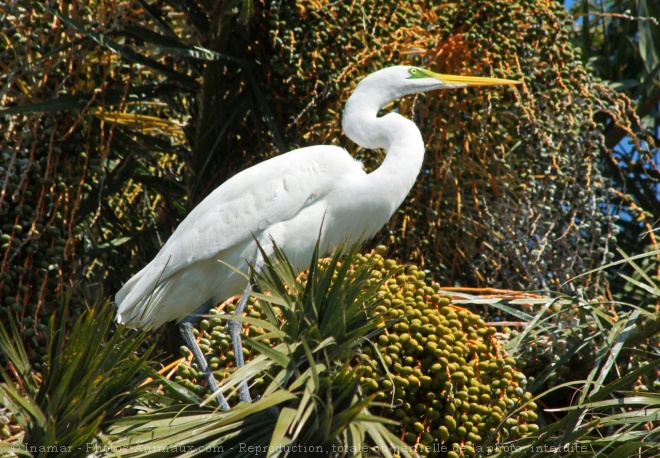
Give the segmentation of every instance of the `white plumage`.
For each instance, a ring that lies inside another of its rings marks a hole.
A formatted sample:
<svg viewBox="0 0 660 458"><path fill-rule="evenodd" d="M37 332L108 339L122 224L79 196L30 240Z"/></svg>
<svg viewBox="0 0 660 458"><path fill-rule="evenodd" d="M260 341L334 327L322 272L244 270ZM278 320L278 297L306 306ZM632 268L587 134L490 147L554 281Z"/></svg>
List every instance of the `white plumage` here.
<svg viewBox="0 0 660 458"><path fill-rule="evenodd" d="M347 203L354 200L348 191L352 182L357 182L366 176L361 164L352 159L344 149L331 146L316 146L296 150L258 164L233 177L215 190L187 216L153 260L123 286L115 298L119 306L117 320L135 327L158 326L168 321L181 319L194 311L208 299L220 301L242 292L245 286L245 278L228 266L234 266L247 272L246 260L254 261L257 253L255 238L265 247L270 247L270 236L283 247L294 264L301 268L309 264L311 253L325 215L323 249L330 250L344 239L357 233L349 226L340 222L349 216L366 219L364 226L373 226L376 219L386 222L389 215L349 215L351 208Z"/></svg>

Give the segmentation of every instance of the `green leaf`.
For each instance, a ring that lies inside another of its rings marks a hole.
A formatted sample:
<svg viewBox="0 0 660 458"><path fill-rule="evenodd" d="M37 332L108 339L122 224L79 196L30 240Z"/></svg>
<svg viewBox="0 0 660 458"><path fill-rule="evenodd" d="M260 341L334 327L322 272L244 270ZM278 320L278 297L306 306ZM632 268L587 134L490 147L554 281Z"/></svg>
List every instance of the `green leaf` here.
<svg viewBox="0 0 660 458"><path fill-rule="evenodd" d="M133 62L147 66L162 73L172 80L177 82L190 89L195 91L199 89L199 85L195 79L190 77L162 64L155 60L142 55L110 39L106 36L102 34L92 30L58 10L38 4L40 8L59 18L63 22L99 44L126 59Z"/></svg>
<svg viewBox="0 0 660 458"><path fill-rule="evenodd" d="M162 84L158 85L151 85L131 87L128 92L111 90L104 93L102 98L98 98L98 94L78 94L70 96L65 96L38 102L0 109L0 115L9 115L64 111L71 110L81 110L87 107L92 107L101 105L105 106L109 106L132 101L145 101L154 99L162 96L167 95L179 90L176 86L169 84Z"/></svg>
<svg viewBox="0 0 660 458"><path fill-rule="evenodd" d="M288 407L284 407L280 412L270 441L269 448L275 448L278 446L285 446L290 444L292 441L285 436L297 413L296 409Z"/></svg>
<svg viewBox="0 0 660 458"><path fill-rule="evenodd" d="M238 22L243 26L247 26L254 14L253 0L243 0L240 12Z"/></svg>

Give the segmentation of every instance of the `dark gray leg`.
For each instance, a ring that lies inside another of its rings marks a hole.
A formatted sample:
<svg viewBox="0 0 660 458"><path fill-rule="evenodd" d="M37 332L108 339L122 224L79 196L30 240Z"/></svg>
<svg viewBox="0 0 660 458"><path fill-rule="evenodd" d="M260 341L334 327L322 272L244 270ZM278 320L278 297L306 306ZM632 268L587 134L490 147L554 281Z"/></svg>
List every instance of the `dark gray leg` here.
<svg viewBox="0 0 660 458"><path fill-rule="evenodd" d="M193 325L200 317L200 315L207 313L212 305L208 302L179 323L179 329L186 345L191 351L199 367L207 381L209 387L209 391L213 393L217 393L217 400L221 409L226 411L230 408L225 398L219 391L219 387L215 378L211 371L207 362L194 336L193 329Z"/></svg>
<svg viewBox="0 0 660 458"><path fill-rule="evenodd" d="M242 326L241 322L234 320L229 320L229 329L235 356L236 366L240 367L244 366L244 362L242 342L241 331ZM249 298L250 293L252 289L252 283L249 281L243 293L235 310L235 315L241 315L243 312ZM239 387L239 396L241 401L246 402L250 402L252 401L247 384L244 380Z"/></svg>

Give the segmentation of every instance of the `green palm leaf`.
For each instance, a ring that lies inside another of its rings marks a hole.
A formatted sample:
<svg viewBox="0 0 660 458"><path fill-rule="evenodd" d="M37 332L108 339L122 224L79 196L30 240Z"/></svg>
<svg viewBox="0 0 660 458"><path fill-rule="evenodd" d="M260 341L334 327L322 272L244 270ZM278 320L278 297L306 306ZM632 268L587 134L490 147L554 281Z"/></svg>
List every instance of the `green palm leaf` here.
<svg viewBox="0 0 660 458"><path fill-rule="evenodd" d="M0 387L0 395L3 405L7 406L24 430L23 440L32 456L53 456L53 452L68 456L88 456L89 447L96 447L98 434L110 420L124 414L129 406L146 393L143 383L150 374L150 357L154 346L145 349L140 357L135 354L144 344L146 332L127 338L129 331L123 328L110 332L115 309L106 302L91 309L79 316L69 330L66 303L60 316L51 318L49 325L47 357L40 378L32 372L17 326L11 320L9 330L0 324L0 347L5 357L16 370L17 378L12 377L11 372L0 369L0 375L4 383Z"/></svg>
<svg viewBox="0 0 660 458"><path fill-rule="evenodd" d="M242 317L238 319L266 330L271 346L264 343L264 335L245 339L254 356L245 366L233 372L223 381L222 390L230 397L240 383L264 378L267 384L258 400L250 404L239 404L229 411L220 413L203 404L182 403L118 421L110 430L111 444L125 456L161 456L153 451L157 446L174 443L192 447L184 456L205 454L208 447L219 447L230 456L248 456L258 451L265 456L308 456L319 453L335 456L360 456L368 450L379 449L378 455L391 456L391 450L399 449L408 457L406 445L385 427L394 423L374 415L368 410L374 399L363 393L360 384L360 347L367 337L383 330L386 322L374 311L379 302L378 290L389 277L376 280L371 277L373 263L359 254L357 246L343 249L329 259L320 260L317 246L307 275L300 275L291 265L282 251L276 246L272 257L264 256L264 267L255 280L259 289L267 293L254 293L260 302L265 319ZM237 319L230 315L214 315L215 318ZM137 451L137 443L152 451Z"/></svg>

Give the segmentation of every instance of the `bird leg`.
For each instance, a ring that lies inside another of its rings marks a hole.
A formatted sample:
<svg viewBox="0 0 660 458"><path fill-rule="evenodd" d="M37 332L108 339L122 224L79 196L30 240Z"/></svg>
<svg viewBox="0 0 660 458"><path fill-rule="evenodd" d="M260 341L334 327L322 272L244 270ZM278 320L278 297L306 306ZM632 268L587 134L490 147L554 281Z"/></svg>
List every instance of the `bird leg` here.
<svg viewBox="0 0 660 458"><path fill-rule="evenodd" d="M244 366L244 362L242 342L241 331L241 322L234 320L229 320L229 329L235 356L236 366L240 367ZM242 314L249 298L252 287L251 281L249 281L243 293L235 310L235 315L238 316ZM239 387L239 396L241 401L248 402L252 401L247 384L244 380Z"/></svg>
<svg viewBox="0 0 660 458"><path fill-rule="evenodd" d="M202 307L185 318L179 323L179 329L184 341L186 345L191 351L208 384L210 393L217 393L217 400L219 405L222 410L229 410L230 408L223 394L219 392L219 387L215 378L195 338L193 331L193 323L197 321L199 315L207 312L209 308L206 303Z"/></svg>

